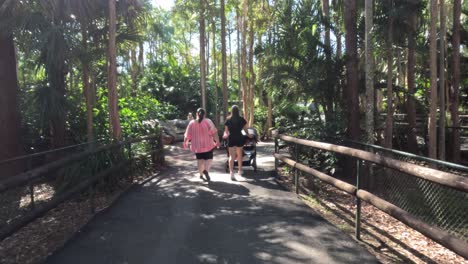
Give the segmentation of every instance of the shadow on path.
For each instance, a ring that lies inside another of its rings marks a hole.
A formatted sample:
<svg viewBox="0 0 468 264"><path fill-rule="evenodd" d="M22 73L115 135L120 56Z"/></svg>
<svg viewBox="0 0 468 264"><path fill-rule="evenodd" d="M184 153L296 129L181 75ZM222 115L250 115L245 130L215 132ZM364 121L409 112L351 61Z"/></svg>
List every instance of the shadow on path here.
<svg viewBox="0 0 468 264"><path fill-rule="evenodd" d="M175 149L167 159L171 167L158 179L154 179L125 195L110 209L100 214L61 250L48 259L47 263L328 263L377 263L376 259L354 241L313 212L291 193L284 191L267 178L266 174L260 177L250 173L245 175L246 182L230 182L228 174L214 171L210 174L212 179L211 183L202 182L196 174L193 156L180 149ZM219 158L215 165L222 168L224 160Z"/></svg>

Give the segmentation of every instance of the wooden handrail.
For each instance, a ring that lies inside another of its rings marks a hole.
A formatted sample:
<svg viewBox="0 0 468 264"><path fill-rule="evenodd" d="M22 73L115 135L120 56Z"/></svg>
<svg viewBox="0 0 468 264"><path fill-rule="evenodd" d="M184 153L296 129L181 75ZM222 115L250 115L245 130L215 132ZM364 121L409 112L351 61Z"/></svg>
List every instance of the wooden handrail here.
<svg viewBox="0 0 468 264"><path fill-rule="evenodd" d="M312 175L315 176L323 181L328 183L348 193L355 196L356 194L357 188L354 186L350 184L343 181L337 179L319 171L309 167L306 165L299 163L280 154L274 154L275 158L276 158L284 162L292 167L300 170L304 172Z"/></svg>
<svg viewBox="0 0 468 264"><path fill-rule="evenodd" d="M27 213L22 217L0 229L0 241L9 236L29 223L40 217L61 203L82 192L89 188L99 180L108 175L123 168L132 162L129 160L125 160L115 165L101 171L94 175L91 175L65 192L61 193L54 197L49 201L39 207L32 210ZM90 149L53 162L31 171L14 176L9 179L0 182L0 192L6 190L25 184L30 183L39 177L43 176L43 174L67 165L73 162L79 161L83 158L96 153L117 148L122 146L147 140L159 139L159 135L153 135L140 138L132 139L121 142L118 142L94 149ZM154 153L161 150L153 150L149 153ZM54 176L45 176L49 178Z"/></svg>
<svg viewBox="0 0 468 264"><path fill-rule="evenodd" d="M314 176L358 198L369 203L384 212L390 215L407 225L465 258L468 259L468 244L467 242L452 235L448 232L436 226L429 225L406 211L387 201L369 192L337 179L277 153L274 153L275 158L285 162L285 164ZM440 171L409 163L400 161L385 157L369 152L331 144L314 141L300 139L284 135L279 135L275 138L288 142L345 155L377 164L390 168L446 186L448 186L461 191L468 192L468 179L457 175ZM357 216L360 209L357 209Z"/></svg>
<svg viewBox="0 0 468 264"><path fill-rule="evenodd" d="M96 153L112 149L128 144L140 142L145 140L149 140L159 138L155 135L140 138L132 139L111 144L103 146L93 149L86 150L82 152L74 154L59 160L49 163L45 165L23 173L21 173L15 176L8 177L0 181L0 193L15 187L27 184L28 182L36 179L42 176L47 173L58 169L62 167L85 158Z"/></svg>
<svg viewBox="0 0 468 264"><path fill-rule="evenodd" d="M300 139L285 135L278 135L278 138L285 141L322 150L329 151L360 159L384 166L385 167L397 170L410 175L414 176L436 183L456 189L461 191L468 192L468 178L454 174L433 169L401 161L378 155L370 152L332 144L308 140Z"/></svg>
<svg viewBox="0 0 468 264"><path fill-rule="evenodd" d="M78 194L82 192L98 181L100 179L122 168L128 164L128 162L123 163L107 169L99 173L91 178L79 183L67 192L53 198L53 199L37 209L29 212L23 217L0 230L0 241L11 235L18 230L36 219L42 216L63 202Z"/></svg>
<svg viewBox="0 0 468 264"><path fill-rule="evenodd" d="M451 235L450 233L440 228L428 224L415 217L406 211L364 190L359 190L354 186L343 181L337 179L286 157L280 154L275 153L274 156L288 165L294 168L317 177L323 181L332 185L339 189L359 198L365 201L397 219L407 225L418 231L437 242L452 250L463 257L468 258L468 243Z"/></svg>
<svg viewBox="0 0 468 264"><path fill-rule="evenodd" d="M71 145L60 148L53 149L45 151L39 152L21 156L14 157L9 159L3 160L0 161L0 165L2 165L13 162L19 161L25 159L35 158L49 154L50 154L67 150L80 147L89 145L97 143L99 141L95 141L91 142L88 142L79 144Z"/></svg>
<svg viewBox="0 0 468 264"><path fill-rule="evenodd" d="M458 164L440 160L430 158L423 156L416 155L412 153L396 150L387 148L377 145L364 143L359 141L349 140L346 141L349 142L353 144L357 144L361 146L371 148L376 150L385 151L385 152L403 156L406 157L419 160L438 165L439 166L443 166L447 168L453 169L465 172L468 172L468 167Z"/></svg>

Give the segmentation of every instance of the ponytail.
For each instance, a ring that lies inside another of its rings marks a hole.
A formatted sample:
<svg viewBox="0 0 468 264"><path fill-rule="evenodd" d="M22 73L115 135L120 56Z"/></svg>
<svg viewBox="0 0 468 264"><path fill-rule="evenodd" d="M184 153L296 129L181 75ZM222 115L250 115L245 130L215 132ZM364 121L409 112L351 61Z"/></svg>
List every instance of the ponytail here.
<svg viewBox="0 0 468 264"><path fill-rule="evenodd" d="M204 109L202 108L198 108L197 111L197 122L200 123L201 123L204 118L206 113Z"/></svg>
<svg viewBox="0 0 468 264"><path fill-rule="evenodd" d="M237 105L233 105L231 108L231 115L229 117L230 119L234 121L234 120L236 121L241 119L240 114L239 107Z"/></svg>

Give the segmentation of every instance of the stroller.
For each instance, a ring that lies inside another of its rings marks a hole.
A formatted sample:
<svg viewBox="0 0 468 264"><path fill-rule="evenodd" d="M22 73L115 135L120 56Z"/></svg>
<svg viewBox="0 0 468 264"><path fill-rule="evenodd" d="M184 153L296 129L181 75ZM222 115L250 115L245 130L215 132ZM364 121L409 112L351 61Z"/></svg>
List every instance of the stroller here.
<svg viewBox="0 0 468 264"><path fill-rule="evenodd" d="M257 152L256 149L256 145L258 141L258 138L256 129L252 128L248 128L248 131L249 135L253 135L252 139L246 135L244 135L245 138L245 142L243 148L243 156L241 160L242 164L242 166L252 166L255 173L257 170L257 165L256 156ZM229 151L227 145L227 141L223 139L223 144L226 148L227 155L229 158ZM225 167L225 171L229 173L229 160L226 160ZM234 163L234 167L238 166L239 162L239 160L235 160Z"/></svg>

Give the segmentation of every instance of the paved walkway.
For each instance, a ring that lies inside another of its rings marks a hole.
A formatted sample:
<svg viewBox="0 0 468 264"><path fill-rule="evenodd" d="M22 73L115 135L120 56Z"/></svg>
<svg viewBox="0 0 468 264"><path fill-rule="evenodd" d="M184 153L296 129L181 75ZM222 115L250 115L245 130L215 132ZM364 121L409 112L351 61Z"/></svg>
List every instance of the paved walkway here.
<svg viewBox="0 0 468 264"><path fill-rule="evenodd" d="M316 263L377 263L376 259L354 241L313 212L291 193L283 190L273 181L271 170L274 164L270 154L265 156L265 149L272 150L272 145L258 148L264 152L258 159L259 172L245 171L245 180L237 182L231 182L228 174L224 173L225 151L220 151L215 157L214 171L210 185L201 181L196 174L193 155L177 147L171 149L166 160L171 166L169 170L145 185L137 188L120 198L114 206L94 219L61 250L49 258L45 263L99 263L126 264L141 263Z"/></svg>

